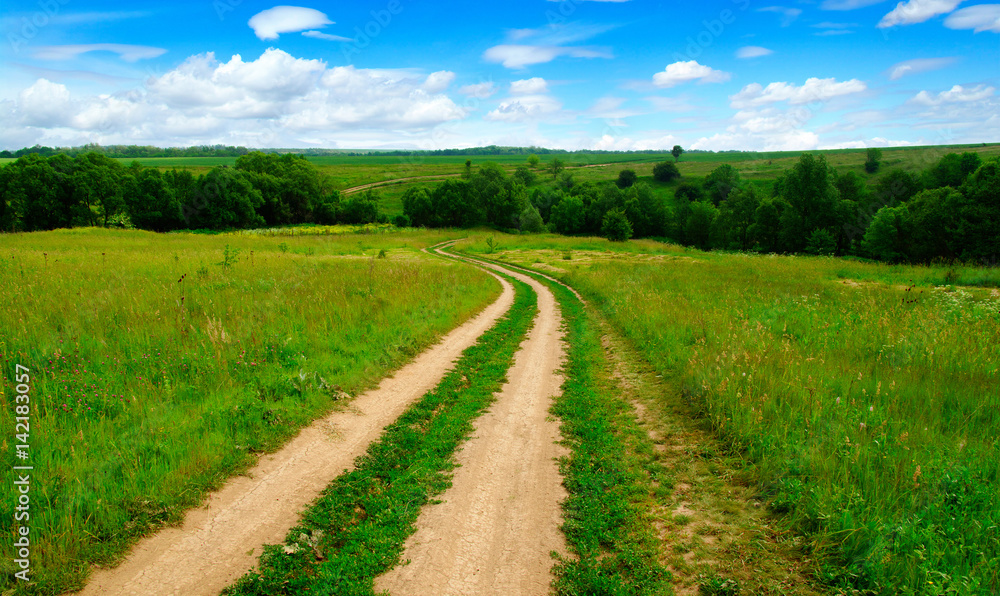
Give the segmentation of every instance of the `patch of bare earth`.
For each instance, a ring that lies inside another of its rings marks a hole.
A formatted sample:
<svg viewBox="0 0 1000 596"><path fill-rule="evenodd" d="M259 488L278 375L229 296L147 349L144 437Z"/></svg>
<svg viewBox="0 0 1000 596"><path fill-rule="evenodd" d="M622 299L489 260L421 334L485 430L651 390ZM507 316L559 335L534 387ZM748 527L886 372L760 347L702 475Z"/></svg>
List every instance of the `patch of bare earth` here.
<svg viewBox="0 0 1000 596"><path fill-rule="evenodd" d="M439 596L470 595L540 596L549 592L553 551L565 553L565 542L558 525L562 522L560 503L565 497L556 460L566 452L559 444L558 422L548 413L553 397L559 394L562 378L558 372L564 357L558 307L550 290L524 275L503 270L514 277L530 284L538 295L538 313L531 331L520 347L505 384L491 408L476 421L472 437L459 452L452 485L441 497L439 503L427 505L418 519L416 532L407 540L402 558L406 562L376 579L376 592L387 591L394 596L415 595Z"/></svg>
<svg viewBox="0 0 1000 596"><path fill-rule="evenodd" d="M480 314L446 335L440 342L417 357L376 388L355 398L348 409L335 412L306 427L280 451L263 457L247 475L231 479L223 488L209 496L204 507L189 511L180 527L167 528L139 542L118 567L96 570L81 595L195 596L216 594L255 566L264 544L281 543L302 512L336 476L353 467L353 463L407 407L437 385L455 360L506 312L513 303L513 288L502 279L503 291L500 297Z"/></svg>
<svg viewBox="0 0 1000 596"><path fill-rule="evenodd" d="M637 421L652 442L651 462L661 471L647 502L652 512L660 539L660 560L672 573L675 593L682 596L699 594L701 585L713 579L719 582L732 579L739 587L741 594L786 594L817 595L826 593L809 576L811 563L800 548L798 538L779 529L741 470L737 459L726 456L717 441L692 415L676 391L662 381L627 342L615 337L605 323L603 345L613 368L613 377L634 408Z"/></svg>

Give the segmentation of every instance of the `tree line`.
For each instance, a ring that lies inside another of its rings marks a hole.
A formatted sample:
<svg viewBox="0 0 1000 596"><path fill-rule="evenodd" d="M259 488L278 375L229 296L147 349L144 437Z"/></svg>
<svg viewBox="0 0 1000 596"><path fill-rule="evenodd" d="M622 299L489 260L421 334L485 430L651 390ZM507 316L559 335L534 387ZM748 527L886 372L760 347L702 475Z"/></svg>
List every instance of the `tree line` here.
<svg viewBox="0 0 1000 596"><path fill-rule="evenodd" d="M948 154L920 173L895 170L868 179L855 172L840 173L821 156L805 154L770 186L743 179L735 167L723 163L703 179L686 179L672 160L654 165L652 184L624 169L615 180L576 182L558 157L553 157L541 172L536 154L510 174L493 162L474 168L468 161L461 179L450 179L430 188L410 187L402 197L404 213L393 220L399 226L448 227L491 226L505 231L600 235L615 240L657 238L703 249L830 255L856 255L887 261L931 262L938 259L995 262L1000 254L1000 157L983 162L976 153ZM303 155L250 152L237 158L234 167L218 166L199 176L185 170L163 171L134 162L128 167L98 152L77 155L28 153L0 170L0 230L31 231L77 226L124 226L163 232L181 229L228 229L308 223L364 223L388 221L373 190L342 197ZM865 170L879 171L881 153L869 150ZM537 184L540 175L551 175L554 184Z"/></svg>
<svg viewBox="0 0 1000 596"><path fill-rule="evenodd" d="M402 198L406 222L419 226L436 227L488 225L508 230L535 231L543 229L566 235L601 235L610 239L657 238L705 250L717 249L774 253L800 253L843 256L853 255L891 262L929 262L937 260L995 263L1000 255L1000 157L983 162L977 153L948 154L918 174L896 169L869 180L855 172L840 173L821 156L805 154L769 188L743 178L731 164L720 165L701 181L684 179L672 161L654 165L653 180L673 185L672 197L665 197L631 170L622 170L615 181L574 183L572 174L561 169L559 159L553 159L548 170L557 183L553 187L533 185L538 175L523 164L509 177L497 166L488 164L459 180L449 180L432 189L410 188ZM864 168L871 173L881 169L881 152L871 149Z"/></svg>
<svg viewBox="0 0 1000 596"><path fill-rule="evenodd" d="M268 154L252 152L237 158L234 167L219 166L197 176L186 170L161 171L134 161L128 166L99 153L90 152L72 158L64 154L45 157L37 153L28 154L0 169L0 231L33 231L80 226L131 227L160 232L184 229L207 229L216 230L307 223L367 223L388 221L380 209L378 195L371 191L358 193L345 200L304 156Z"/></svg>

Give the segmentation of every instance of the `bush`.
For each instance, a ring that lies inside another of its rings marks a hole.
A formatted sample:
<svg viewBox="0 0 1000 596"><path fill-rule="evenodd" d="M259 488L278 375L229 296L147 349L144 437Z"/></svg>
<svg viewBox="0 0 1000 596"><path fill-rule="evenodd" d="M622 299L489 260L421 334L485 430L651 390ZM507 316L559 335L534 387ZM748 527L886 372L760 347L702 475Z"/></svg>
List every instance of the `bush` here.
<svg viewBox="0 0 1000 596"><path fill-rule="evenodd" d="M626 169L621 171L616 182L617 188L624 189L632 186L638 181L638 177L635 171L630 169Z"/></svg>
<svg viewBox="0 0 1000 596"><path fill-rule="evenodd" d="M662 162L655 165L653 169L653 176L656 181L663 182L668 182L681 177L678 167L673 162Z"/></svg>
<svg viewBox="0 0 1000 596"><path fill-rule="evenodd" d="M632 227L624 212L619 209L613 209L605 214L602 225L601 232L608 240L616 242L623 242L631 238L633 232Z"/></svg>
<svg viewBox="0 0 1000 596"><path fill-rule="evenodd" d="M393 220L394 225L399 228L403 228L410 227L411 223L409 218L405 214L401 214L396 216Z"/></svg>
<svg viewBox="0 0 1000 596"><path fill-rule="evenodd" d="M525 186L530 186L535 182L537 177L535 173L531 172L527 166L521 165L517 166L513 175L513 178Z"/></svg>

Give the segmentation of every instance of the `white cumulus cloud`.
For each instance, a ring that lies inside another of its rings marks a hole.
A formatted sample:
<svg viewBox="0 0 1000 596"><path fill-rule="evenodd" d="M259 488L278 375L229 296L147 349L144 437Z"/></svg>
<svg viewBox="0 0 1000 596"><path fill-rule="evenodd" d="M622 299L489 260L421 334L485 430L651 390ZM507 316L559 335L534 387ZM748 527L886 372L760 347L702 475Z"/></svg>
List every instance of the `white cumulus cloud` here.
<svg viewBox="0 0 1000 596"><path fill-rule="evenodd" d="M978 85L972 88L965 88L960 85L955 85L949 90L934 95L925 91L921 91L909 101L913 103L928 106L938 106L943 104L976 102L989 98L994 94L995 88L982 85Z"/></svg>
<svg viewBox="0 0 1000 596"><path fill-rule="evenodd" d="M548 92L548 87L547 83L543 78L537 77L532 77L534 78L515 81L511 82L510 87L510 91L511 95L524 95L543 94Z"/></svg>
<svg viewBox="0 0 1000 596"><path fill-rule="evenodd" d="M652 81L656 86L665 88L692 81L699 81L703 83L716 83L728 81L731 75L729 73L714 69L700 64L695 60L690 61L676 62L667 66L663 72L654 73Z"/></svg>
<svg viewBox="0 0 1000 596"><path fill-rule="evenodd" d="M220 63L211 53L193 56L173 70L148 80L146 87L108 95L75 94L71 89L43 78L21 91L12 105L4 104L3 121L6 139L25 139L26 145L50 139L64 145L93 142L180 145L224 143L260 147L301 146L303 138L323 139L323 145L334 146L343 138L382 138L386 142L426 132L444 123L464 119L468 113L443 93L455 76L447 70L424 75L408 70L359 69L349 66L331 68L321 61L296 58L278 49L269 49L254 61L244 61L239 55Z"/></svg>
<svg viewBox="0 0 1000 596"><path fill-rule="evenodd" d="M882 18L877 27L886 28L898 25L909 25L923 22L935 16L952 12L964 0L909 0L905 2L899 2L896 7Z"/></svg>
<svg viewBox="0 0 1000 596"><path fill-rule="evenodd" d="M738 109L760 106L786 101L793 105L800 105L820 101L825 101L831 98L865 91L867 87L865 83L856 79L839 82L832 78L821 79L813 77L808 79L800 86L785 82L772 82L766 88L757 83L753 83L744 87L740 92L730 97L731 106Z"/></svg>
<svg viewBox="0 0 1000 596"><path fill-rule="evenodd" d="M318 29L334 23L323 13L315 9L291 6L277 6L257 13L249 19L248 24L254 31L257 37L262 40L277 39L281 33L295 32Z"/></svg>

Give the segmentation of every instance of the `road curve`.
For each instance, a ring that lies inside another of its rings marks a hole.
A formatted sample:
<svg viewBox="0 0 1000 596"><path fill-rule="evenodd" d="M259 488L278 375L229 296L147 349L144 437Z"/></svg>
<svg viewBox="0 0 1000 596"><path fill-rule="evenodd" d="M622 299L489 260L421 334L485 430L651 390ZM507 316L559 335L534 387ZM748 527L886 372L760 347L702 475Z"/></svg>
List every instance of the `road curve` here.
<svg viewBox="0 0 1000 596"><path fill-rule="evenodd" d="M86 596L139 595L146 596L186 596L215 595L255 566L264 544L282 543L288 531L298 522L300 512L315 499L326 486L352 464L406 408L436 386L465 349L474 344L513 304L514 290L508 282L496 276L504 287L500 297L481 313L446 335L439 343L424 352L372 390L355 398L347 411L333 413L312 423L278 452L263 457L247 475L232 478L220 490L210 495L204 507L189 511L180 527L165 529L138 542L123 563L113 569L95 569L86 587L79 594Z"/></svg>
<svg viewBox="0 0 1000 596"><path fill-rule="evenodd" d="M407 541L402 559L406 562L375 580L376 593L386 590L394 596L430 596L475 595L536 596L550 593L552 551L566 553L564 538L559 528L562 519L560 504L566 495L556 460L567 452L559 444L559 426L549 413L553 397L558 395L563 380L559 372L564 360L560 315L554 295L542 284L525 275L492 264L475 261L479 266L503 272L530 285L538 295L538 312L533 327L517 353L507 381L490 410L476 421L473 436L459 452L452 486L440 497L441 503L426 506L417 521L417 531Z"/></svg>

